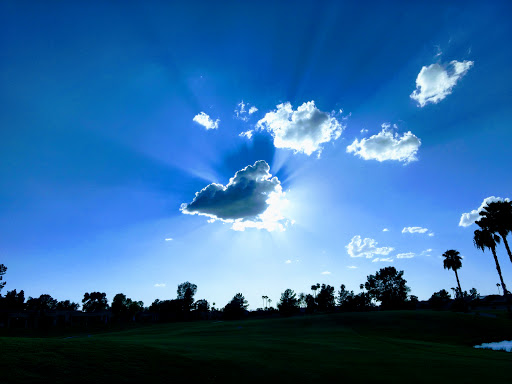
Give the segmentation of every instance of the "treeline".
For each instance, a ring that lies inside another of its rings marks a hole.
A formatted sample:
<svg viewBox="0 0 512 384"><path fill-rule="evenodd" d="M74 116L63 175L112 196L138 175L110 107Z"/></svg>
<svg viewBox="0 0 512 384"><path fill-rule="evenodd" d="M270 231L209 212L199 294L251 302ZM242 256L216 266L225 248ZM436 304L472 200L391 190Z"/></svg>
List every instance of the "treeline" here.
<svg viewBox="0 0 512 384"><path fill-rule="evenodd" d="M290 316L302 313L308 314L341 311L346 312L380 310L414 309L421 308L417 297L409 294L410 290L403 276L404 271L397 271L393 266L381 268L375 274L367 276L367 282L360 284L360 293L348 290L343 283L338 290L327 284L315 284L311 286L311 293L296 293L291 289L287 289L282 293L276 309L264 304L264 307L251 312L247 310L249 304L242 293L237 293L224 307L216 308L205 299L195 299L197 285L187 281L178 285L176 298L167 300L156 299L150 306L145 307L143 302L134 300L121 293L115 295L110 306L105 292L85 292L81 305L81 313L101 316L96 323L157 322L189 321L212 319L240 319L251 316L270 316L275 315ZM13 290L0 297L0 313L9 314L24 313L45 318L61 311L77 312L80 308L79 304L69 300L59 301L46 294L34 298L30 297L25 301L24 291ZM465 310L470 302L476 302L479 298L478 292L473 288L470 293L464 292L461 298L458 294L456 300L452 300L448 291L442 290L433 294L427 304L427 308ZM261 298L270 302L267 295ZM3 275L7 269L2 265Z"/></svg>

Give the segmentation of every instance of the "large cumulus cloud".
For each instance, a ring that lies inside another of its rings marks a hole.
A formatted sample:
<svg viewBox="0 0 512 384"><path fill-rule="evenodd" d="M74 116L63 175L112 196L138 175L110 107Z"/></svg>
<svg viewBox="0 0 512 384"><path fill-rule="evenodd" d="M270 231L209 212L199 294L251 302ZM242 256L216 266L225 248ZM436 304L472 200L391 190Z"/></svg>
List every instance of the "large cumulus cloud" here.
<svg viewBox="0 0 512 384"><path fill-rule="evenodd" d="M235 173L234 177L230 179L227 185L214 183L210 184L197 193L192 201L187 204L182 204L180 210L186 214L209 216L213 221L218 220L231 223L234 230L244 230L248 228L254 228L272 230L283 230L288 222L281 212L281 208L287 202L279 180L269 173L270 167L263 159Z"/></svg>
<svg viewBox="0 0 512 384"><path fill-rule="evenodd" d="M465 60L461 62L454 60L447 64L432 64L428 66L423 66L418 75L416 81L416 90L411 93L410 97L418 102L419 106L422 107L429 103L437 103L444 99L447 95L451 94L453 88L456 84L467 72L473 66L474 62Z"/></svg>
<svg viewBox="0 0 512 384"><path fill-rule="evenodd" d="M304 103L295 110L293 110L292 105L288 102L277 105L276 110L269 112L257 123L256 128L260 130L267 130L274 137L274 146L277 148L283 148L290 149L310 155L316 151L319 155L323 149L322 144L339 138L344 128L340 122L333 116L316 108L314 100Z"/></svg>

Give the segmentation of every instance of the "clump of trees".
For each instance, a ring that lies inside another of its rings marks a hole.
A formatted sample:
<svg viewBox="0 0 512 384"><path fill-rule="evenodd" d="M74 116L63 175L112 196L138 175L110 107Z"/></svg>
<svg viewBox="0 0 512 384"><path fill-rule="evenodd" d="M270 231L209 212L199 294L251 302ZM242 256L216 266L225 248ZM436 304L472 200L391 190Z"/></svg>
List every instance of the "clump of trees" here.
<svg viewBox="0 0 512 384"><path fill-rule="evenodd" d="M229 320L232 319L241 319L247 315L247 309L249 305L247 300L245 298L242 293L237 293L225 307L224 306L223 312L224 318Z"/></svg>

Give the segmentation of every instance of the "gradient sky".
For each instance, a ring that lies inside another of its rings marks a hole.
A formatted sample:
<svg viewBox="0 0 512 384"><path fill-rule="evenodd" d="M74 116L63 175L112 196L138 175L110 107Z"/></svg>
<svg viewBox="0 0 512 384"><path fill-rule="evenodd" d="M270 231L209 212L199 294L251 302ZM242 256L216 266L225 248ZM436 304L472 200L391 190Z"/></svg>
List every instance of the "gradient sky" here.
<svg viewBox="0 0 512 384"><path fill-rule="evenodd" d="M481 294L497 293L498 277L491 254L478 251L471 242L475 225L460 226L461 215L477 209L487 197L512 198L512 179L510 175L512 127L512 48L511 2L473 2L418 1L349 3L317 1L253 2L154 2L113 4L94 2L0 2L0 262L8 267L5 290L24 289L27 297L47 293L60 300L81 301L85 292L105 291L110 301L119 291L148 305L154 300L175 298L177 284L188 280L198 285L197 296L223 307L236 292L243 292L252 309L262 305L261 295L268 295L275 305L286 288L305 293L316 282L358 290L366 276L390 264L403 271L412 293L426 300L435 291L456 286L454 273L443 269L440 254L451 248L465 256L459 274L464 291L476 287ZM264 177L233 185L233 194L205 196L204 203L191 204L196 193L214 182L226 186L236 172L259 161ZM270 231L260 216L247 216L252 203L259 215L256 199L273 190L279 201L287 200ZM512 283L512 266L502 244L497 248L505 281ZM229 220L227 211L247 228L238 231Z"/></svg>

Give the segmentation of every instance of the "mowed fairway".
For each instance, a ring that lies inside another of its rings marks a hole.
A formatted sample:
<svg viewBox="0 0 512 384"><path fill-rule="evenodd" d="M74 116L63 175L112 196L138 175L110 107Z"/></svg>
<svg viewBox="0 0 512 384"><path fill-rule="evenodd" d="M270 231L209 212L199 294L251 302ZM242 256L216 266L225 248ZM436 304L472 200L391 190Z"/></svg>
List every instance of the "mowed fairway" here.
<svg viewBox="0 0 512 384"><path fill-rule="evenodd" d="M146 326L126 331L106 332L85 337L65 339L61 336L44 338L24 337L0 337L0 383L44 382L49 383L102 383L125 382L154 383L191 382L210 383L241 382L325 382L330 379L339 382L391 382L395 383L452 382L464 383L484 381L510 382L512 362L512 353L472 349L472 345L485 341L512 340L512 322L504 318L494 318L442 312L406 311L390 312L358 313L240 321L180 323Z"/></svg>

